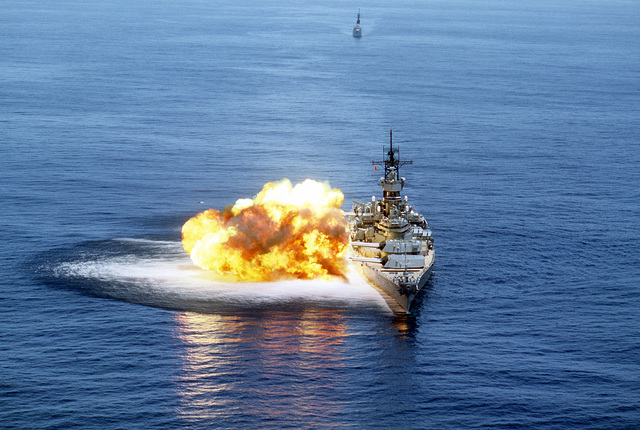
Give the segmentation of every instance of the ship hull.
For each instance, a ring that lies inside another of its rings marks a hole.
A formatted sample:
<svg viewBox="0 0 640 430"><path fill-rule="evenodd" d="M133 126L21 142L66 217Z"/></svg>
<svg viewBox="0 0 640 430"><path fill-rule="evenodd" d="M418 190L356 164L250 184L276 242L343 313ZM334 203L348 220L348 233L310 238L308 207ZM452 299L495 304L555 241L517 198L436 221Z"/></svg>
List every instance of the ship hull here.
<svg viewBox="0 0 640 430"><path fill-rule="evenodd" d="M387 275L378 268L371 264L362 262L355 262L354 265L357 271L366 278L369 283L380 292L390 308L396 314L409 314L413 301L418 293L425 285L432 274L434 257L432 250L431 255L426 258L427 264L420 274L416 284L416 289L415 293L403 294L399 284L395 282Z"/></svg>

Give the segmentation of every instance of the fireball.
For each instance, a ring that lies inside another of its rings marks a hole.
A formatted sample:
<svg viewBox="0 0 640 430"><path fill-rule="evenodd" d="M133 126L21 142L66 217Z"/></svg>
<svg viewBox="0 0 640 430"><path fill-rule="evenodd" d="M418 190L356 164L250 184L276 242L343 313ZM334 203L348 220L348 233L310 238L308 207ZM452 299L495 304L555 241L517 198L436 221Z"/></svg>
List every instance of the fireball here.
<svg viewBox="0 0 640 430"><path fill-rule="evenodd" d="M238 199L234 205L221 211L210 209L198 214L186 222L182 229L182 244L194 263L205 270L234 275L236 279L244 281L274 281L284 279L328 279L335 276L344 277L347 269L346 256L349 239L343 212L339 209L345 199L342 192L326 184L308 179L294 187L287 178L277 182L267 183L253 199Z"/></svg>

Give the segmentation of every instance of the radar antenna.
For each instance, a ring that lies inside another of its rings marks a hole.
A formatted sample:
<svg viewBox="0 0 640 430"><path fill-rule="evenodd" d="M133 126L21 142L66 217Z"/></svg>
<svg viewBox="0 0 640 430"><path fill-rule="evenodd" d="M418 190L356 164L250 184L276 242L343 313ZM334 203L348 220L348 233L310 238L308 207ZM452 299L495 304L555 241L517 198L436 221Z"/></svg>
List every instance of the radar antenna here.
<svg viewBox="0 0 640 430"><path fill-rule="evenodd" d="M387 178L391 168L394 168L397 176L399 177L399 167L405 165L409 164L413 164L413 160L399 160L399 148L393 148L392 135L392 129L390 129L390 145L388 148L383 146L383 161L372 160L371 163L374 165L384 164L385 168L385 178Z"/></svg>

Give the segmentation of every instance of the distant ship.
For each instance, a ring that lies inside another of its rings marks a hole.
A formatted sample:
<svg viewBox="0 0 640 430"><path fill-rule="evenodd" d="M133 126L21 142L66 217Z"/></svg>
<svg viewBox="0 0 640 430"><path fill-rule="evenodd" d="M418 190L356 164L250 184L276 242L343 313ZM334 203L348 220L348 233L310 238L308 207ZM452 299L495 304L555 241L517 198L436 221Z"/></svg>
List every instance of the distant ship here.
<svg viewBox="0 0 640 430"><path fill-rule="evenodd" d="M403 200L400 195L405 183L405 178L399 176L399 167L406 164L412 164L412 161L400 161L398 149L393 147L392 133L390 130L390 146L383 147L384 161L371 161L375 165L384 163L384 175L379 182L383 190L383 200L376 200L373 196L371 202L361 203L354 201L353 209L347 216L353 253L352 260L357 270L375 287L379 290L395 314L409 314L411 305L419 290L425 285L431 274L435 258L434 243L426 219L408 204L407 196Z"/></svg>
<svg viewBox="0 0 640 430"><path fill-rule="evenodd" d="M361 37L362 35L362 28L360 24L360 12L359 10L357 18L357 22L353 29L353 37Z"/></svg>

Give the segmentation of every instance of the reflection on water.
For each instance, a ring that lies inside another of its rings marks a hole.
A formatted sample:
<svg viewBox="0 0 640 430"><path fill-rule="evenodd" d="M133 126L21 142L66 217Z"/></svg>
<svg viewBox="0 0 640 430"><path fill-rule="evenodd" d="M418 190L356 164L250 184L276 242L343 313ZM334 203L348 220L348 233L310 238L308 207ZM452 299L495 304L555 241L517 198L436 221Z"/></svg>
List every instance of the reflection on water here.
<svg viewBox="0 0 640 430"><path fill-rule="evenodd" d="M255 428L255 422L267 428L282 427L283 422L293 428L330 427L340 421L358 429L363 419L378 411L377 405L383 403L402 412L407 393L422 388L406 380L407 369L415 366L415 317L394 317L381 296L363 279L355 274L346 281L307 281L297 280L267 283L235 283L212 278L206 273L189 265L178 243L128 239L119 239L85 244L77 249L56 251L56 257L46 261L51 268L44 280L57 287L62 285L95 295L131 302L174 309L175 335L181 344L177 351L181 364L171 383L176 396L178 417L190 428Z"/></svg>
<svg viewBox="0 0 640 430"><path fill-rule="evenodd" d="M248 420L281 420L284 412L293 425L307 423L311 415L334 416L340 413L340 405L326 402L327 395L340 388L341 380L338 376L344 363L345 340L348 336L341 311L332 309L315 309L290 312L274 311L259 311L252 314L223 315L188 313L176 314L178 338L184 343L183 368L178 380L181 416L194 424L207 422L234 423L241 417Z"/></svg>

